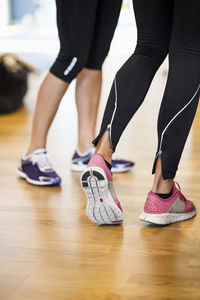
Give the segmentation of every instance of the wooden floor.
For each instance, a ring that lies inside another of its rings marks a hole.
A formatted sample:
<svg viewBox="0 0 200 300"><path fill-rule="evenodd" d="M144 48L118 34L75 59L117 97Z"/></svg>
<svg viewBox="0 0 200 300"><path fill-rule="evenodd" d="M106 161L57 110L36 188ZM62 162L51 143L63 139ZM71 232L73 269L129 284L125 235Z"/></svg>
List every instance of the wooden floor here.
<svg viewBox="0 0 200 300"><path fill-rule="evenodd" d="M0 233L0 300L88 300L103 299L107 300L158 299L200 299L200 217L184 222L164 227L151 226L139 221L138 216L143 207L146 195L150 188L152 179L151 169L156 147L156 119L166 77L160 71L156 77L145 103L128 126L119 146L116 154L136 161L134 172L121 175L113 175L119 197L123 206L126 219L123 226L98 226L90 222L85 215L85 198L79 185L79 175L70 171L70 159L76 143L76 115L73 96L74 92L74 85L63 101L49 135L48 148L58 172L64 178L61 187L37 187L29 185L16 176L16 168L21 154L26 148L30 131L30 124L35 102L36 93L42 77L34 74L30 78L30 90L26 97L26 106L17 112L7 116L0 116ZM177 178L186 196L193 200L198 209L200 209L200 131L199 126L200 114L199 111L185 149ZM113 76L108 71L104 78L104 85L100 110L101 115ZM108 63L105 68L109 68Z"/></svg>

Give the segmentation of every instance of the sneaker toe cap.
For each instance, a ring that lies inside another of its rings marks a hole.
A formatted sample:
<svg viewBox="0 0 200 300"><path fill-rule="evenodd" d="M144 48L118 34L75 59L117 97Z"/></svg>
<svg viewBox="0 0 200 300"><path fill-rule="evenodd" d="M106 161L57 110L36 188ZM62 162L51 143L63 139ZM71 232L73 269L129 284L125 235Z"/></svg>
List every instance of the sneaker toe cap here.
<svg viewBox="0 0 200 300"><path fill-rule="evenodd" d="M50 180L53 185L57 185L61 184L61 178L58 176L50 178Z"/></svg>

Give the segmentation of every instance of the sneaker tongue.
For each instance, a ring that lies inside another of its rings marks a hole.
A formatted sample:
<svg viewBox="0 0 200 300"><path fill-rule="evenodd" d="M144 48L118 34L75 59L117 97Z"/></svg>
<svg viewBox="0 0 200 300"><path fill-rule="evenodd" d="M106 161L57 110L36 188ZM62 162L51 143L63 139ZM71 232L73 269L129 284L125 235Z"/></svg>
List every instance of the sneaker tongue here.
<svg viewBox="0 0 200 300"><path fill-rule="evenodd" d="M54 171L52 167L53 166L47 165L45 165L41 164L41 161L40 164L40 168L43 172L50 173L48 172L53 172Z"/></svg>
<svg viewBox="0 0 200 300"><path fill-rule="evenodd" d="M41 171L46 172L52 172L53 170L52 164L51 163L46 153L46 150L44 149L39 149L33 153L33 161L37 162L38 165Z"/></svg>

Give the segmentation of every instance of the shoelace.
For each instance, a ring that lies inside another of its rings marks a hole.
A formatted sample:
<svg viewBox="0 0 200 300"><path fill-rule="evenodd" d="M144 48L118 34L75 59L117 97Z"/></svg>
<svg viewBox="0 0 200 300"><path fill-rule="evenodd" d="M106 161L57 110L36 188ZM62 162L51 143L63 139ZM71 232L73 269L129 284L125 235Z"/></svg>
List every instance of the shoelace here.
<svg viewBox="0 0 200 300"><path fill-rule="evenodd" d="M41 153L39 154L33 154L31 158L33 164L36 164L37 163L40 169L44 171L53 171L53 167L51 162L50 159L46 153Z"/></svg>
<svg viewBox="0 0 200 300"><path fill-rule="evenodd" d="M182 193L181 188L178 182L174 182L175 186L179 191L181 194L181 196L184 201L185 202L186 202L186 198L185 197Z"/></svg>
<svg viewBox="0 0 200 300"><path fill-rule="evenodd" d="M175 186L177 186L177 188L181 193L181 189L179 183L174 181Z"/></svg>

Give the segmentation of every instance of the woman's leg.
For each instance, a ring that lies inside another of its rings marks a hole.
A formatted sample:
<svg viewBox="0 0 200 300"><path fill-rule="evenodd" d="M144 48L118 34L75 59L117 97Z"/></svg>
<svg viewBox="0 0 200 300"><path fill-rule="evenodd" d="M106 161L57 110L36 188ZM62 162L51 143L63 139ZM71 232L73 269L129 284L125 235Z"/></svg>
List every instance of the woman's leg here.
<svg viewBox="0 0 200 300"><path fill-rule="evenodd" d="M91 149L91 141L94 139L96 126L96 120L99 102L101 88L102 74L102 65L108 53L118 20L122 2L122 0L99 0L98 3L93 37L89 53L87 62L84 69L80 73L77 78L76 91L76 99L79 125L78 142L78 148L75 152L72 159L72 170L83 170L87 167L88 161L91 157L93 151L86 151ZM133 167L134 163L123 159L112 159L112 172L124 172L128 171Z"/></svg>
<svg viewBox="0 0 200 300"><path fill-rule="evenodd" d="M193 203L185 198L181 192L179 185L173 182L187 137L191 127L199 100L200 90L200 22L198 14L200 8L200 4L198 0L174 0L173 24L169 52L169 73L166 87L160 110L158 122L158 145L157 152L153 168L155 175L152 192L149 192L144 206L144 210L140 216L141 221L142 220L161 225L165 225L176 222L189 219L196 215L196 209Z"/></svg>
<svg viewBox="0 0 200 300"><path fill-rule="evenodd" d="M78 149L82 152L88 151L91 147L91 141L95 138L96 121L100 96L102 80L102 71L96 70L84 69L77 75L76 92L76 101L78 113ZM30 144L28 148L27 155L40 148L46 148L47 133L56 113L62 98L70 84L61 80L49 72L43 82L39 90L37 104L33 121L31 139Z"/></svg>
<svg viewBox="0 0 200 300"><path fill-rule="evenodd" d="M98 0L76 0L72 1L68 0L57 0L57 21L60 44L60 51L57 58L51 68L49 73L46 77L39 91L37 105L33 121L32 136L28 151L27 155L21 158L18 170L18 174L28 182L37 185L51 185L58 184L62 181L53 169L45 150L48 131L62 98L70 83L86 65L93 37Z"/></svg>
<svg viewBox="0 0 200 300"><path fill-rule="evenodd" d="M134 0L133 3L138 33L138 42L134 53L127 61L117 73L109 96L104 115L100 132L94 142L97 148L96 151L104 156L109 162L113 151L114 151L122 133L130 120L142 103L145 97L154 76L161 63L162 63L168 52L172 21L172 6L173 2L171 1L164 2L161 0L148 1L140 0Z"/></svg>
<svg viewBox="0 0 200 300"><path fill-rule="evenodd" d="M172 177L172 179L163 179L162 170L162 165L160 157L157 160L156 164L155 173L154 179L151 191L154 193L163 194L169 194L172 190L173 185L174 181Z"/></svg>
<svg viewBox="0 0 200 300"><path fill-rule="evenodd" d="M191 127L199 100L200 90L200 20L198 14L200 7L200 3L198 0L184 1L174 0L174 15L172 33L169 54L169 72L168 79L160 110L158 121L158 146L156 158L154 165L153 172L155 172L155 177L152 191L158 193L169 193L172 188L173 182L187 137Z"/></svg>
<svg viewBox="0 0 200 300"><path fill-rule="evenodd" d="M96 153L90 161L87 170L82 174L81 179L82 186L88 200L87 207L87 214L90 220L99 224L120 224L123 220L123 213L115 192L112 180L112 174L110 170L110 165L112 154L115 149L121 135L123 131L134 114L142 103L156 71L168 53L169 40L171 32L172 8L171 1L164 2L161 0L148 1L144 0L133 0L138 32L138 41L136 49L134 53L122 67L116 75L109 97L105 111L100 133L93 143L96 147Z"/></svg>
<svg viewBox="0 0 200 300"><path fill-rule="evenodd" d="M78 116L78 148L81 152L85 152L91 148L91 143L95 136L97 114L98 110L100 95L102 84L102 65L109 51L111 42L115 31L119 16L122 2L122 0L101 0L98 1L96 17L94 28L93 37L89 53L87 62L84 69L80 73L77 78L76 89L76 100Z"/></svg>
<svg viewBox="0 0 200 300"><path fill-rule="evenodd" d="M49 128L53 120L59 106L61 100L67 89L70 84L61 80L52 74L48 73L43 82L39 90L36 108L35 110L33 122L32 127L32 131L30 144L27 151L27 155L31 154L34 150L39 149L46 148L46 141Z"/></svg>
<svg viewBox="0 0 200 300"><path fill-rule="evenodd" d="M95 136L96 125L96 121L99 103L102 83L102 70L96 70L88 69L84 68L77 77L76 86L76 103L78 115L78 143L77 147L81 153L86 152L91 149L91 143Z"/></svg>
<svg viewBox="0 0 200 300"><path fill-rule="evenodd" d="M57 58L51 68L50 71L44 80L39 90L37 104L34 116L31 141L28 150L27 155L39 148L46 148L46 140L49 128L57 111L60 102L70 83L79 73L83 69L87 62L94 31L94 27L96 16L96 12L98 1L96 0L86 0L86 3L79 0L70 1L68 0L56 0L57 12L57 24L60 43L60 50ZM90 10L86 7L90 5Z"/></svg>

